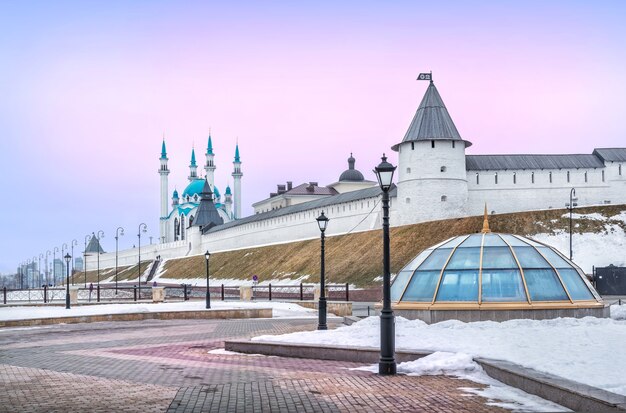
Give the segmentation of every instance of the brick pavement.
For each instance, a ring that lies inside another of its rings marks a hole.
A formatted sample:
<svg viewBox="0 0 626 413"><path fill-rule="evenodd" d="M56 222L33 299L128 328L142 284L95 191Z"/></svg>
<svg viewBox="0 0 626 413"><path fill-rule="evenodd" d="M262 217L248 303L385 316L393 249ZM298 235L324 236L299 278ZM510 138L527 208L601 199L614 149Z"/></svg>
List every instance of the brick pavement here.
<svg viewBox="0 0 626 413"><path fill-rule="evenodd" d="M309 412L393 411L408 412L501 412L506 410L487 405L484 398L461 391L460 387L481 387L475 383L442 376L410 377L406 376L384 377L362 371L349 370L359 364L318 360L207 353L212 349L223 348L224 339L243 338L265 334L276 334L315 328L316 320L266 320L149 320L138 322L113 322L66 325L26 329L0 329L0 412L112 411L127 412L267 412L286 411Z"/></svg>

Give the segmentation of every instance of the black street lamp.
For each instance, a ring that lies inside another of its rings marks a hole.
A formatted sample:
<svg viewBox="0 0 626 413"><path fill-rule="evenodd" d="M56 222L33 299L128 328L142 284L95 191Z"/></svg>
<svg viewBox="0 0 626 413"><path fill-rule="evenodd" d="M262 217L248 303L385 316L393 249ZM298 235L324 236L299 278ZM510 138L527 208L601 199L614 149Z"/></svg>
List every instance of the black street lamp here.
<svg viewBox="0 0 626 413"><path fill-rule="evenodd" d="M205 256L206 266L206 309L210 309L210 301L209 280L209 264L210 254L208 250L207 250L204 255Z"/></svg>
<svg viewBox="0 0 626 413"><path fill-rule="evenodd" d="M145 223L141 223L138 228L138 274L139 296L138 294L140 300L141 298L141 271L140 267L141 263L141 232L146 233L147 231L147 226Z"/></svg>
<svg viewBox="0 0 626 413"><path fill-rule="evenodd" d="M395 351L395 319L391 308L390 291L390 251L389 228L389 191L391 187L394 172L396 167L389 163L383 153L382 161L374 170L382 192L383 226L383 305L380 318L381 334L381 347L379 365L379 374L384 375L391 375L396 374L396 363L394 355Z"/></svg>
<svg viewBox="0 0 626 413"><path fill-rule="evenodd" d="M99 285L100 280L100 276L99 259L101 247L100 244L100 239L105 237L104 236L104 232L101 230L99 230L96 236L97 244L97 284Z"/></svg>
<svg viewBox="0 0 626 413"><path fill-rule="evenodd" d="M566 203L566 207L569 211L569 246L570 252L569 256L570 262L573 258L572 235L572 214L574 207L578 206L577 201L575 188L572 187L570 191L570 202Z"/></svg>
<svg viewBox="0 0 626 413"><path fill-rule="evenodd" d="M75 276L74 260L73 258L72 261L72 268L71 272L72 276L72 285L76 284L75 283L74 274ZM72 259L74 255L73 251L75 245L76 247L77 245L77 240L75 239L73 239L71 243L71 253Z"/></svg>
<svg viewBox="0 0 626 413"><path fill-rule="evenodd" d="M320 294L318 308L318 330L327 330L327 302L325 290L325 231L328 224L329 218L325 216L324 212L322 211L320 216L316 218L321 234L321 251L320 274Z"/></svg>
<svg viewBox="0 0 626 413"><path fill-rule="evenodd" d="M85 237L84 259L83 263L84 279L84 288L87 288L87 267L86 263L87 253L87 243L91 237L88 233Z"/></svg>
<svg viewBox="0 0 626 413"><path fill-rule="evenodd" d="M117 296L118 292L118 242L119 236L123 236L124 234L124 230L121 226L116 229L116 234L115 238L116 244L116 250L115 271L115 293Z"/></svg>
<svg viewBox="0 0 626 413"><path fill-rule="evenodd" d="M66 254L64 258L66 262L66 309L70 309L70 302L69 281L69 263L72 257L68 254L66 252Z"/></svg>

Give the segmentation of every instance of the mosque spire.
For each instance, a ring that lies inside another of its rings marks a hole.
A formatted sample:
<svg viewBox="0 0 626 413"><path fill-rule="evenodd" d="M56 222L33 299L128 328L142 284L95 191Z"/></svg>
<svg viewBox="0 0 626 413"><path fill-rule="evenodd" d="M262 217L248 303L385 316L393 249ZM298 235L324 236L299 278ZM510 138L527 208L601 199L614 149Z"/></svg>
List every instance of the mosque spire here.
<svg viewBox="0 0 626 413"><path fill-rule="evenodd" d="M166 146L164 138L163 139L162 144L161 159L166 159L167 157Z"/></svg>
<svg viewBox="0 0 626 413"><path fill-rule="evenodd" d="M195 155L195 148L192 147L191 161L189 166L190 170L190 174L188 178L190 182L196 179L197 177L197 167Z"/></svg>
<svg viewBox="0 0 626 413"><path fill-rule="evenodd" d="M236 147L234 161L235 162L240 162L240 158L239 151L238 143L237 142Z"/></svg>
<svg viewBox="0 0 626 413"><path fill-rule="evenodd" d="M207 149L206 155L212 155L213 153L213 147L212 142L211 131L209 130L208 144Z"/></svg>

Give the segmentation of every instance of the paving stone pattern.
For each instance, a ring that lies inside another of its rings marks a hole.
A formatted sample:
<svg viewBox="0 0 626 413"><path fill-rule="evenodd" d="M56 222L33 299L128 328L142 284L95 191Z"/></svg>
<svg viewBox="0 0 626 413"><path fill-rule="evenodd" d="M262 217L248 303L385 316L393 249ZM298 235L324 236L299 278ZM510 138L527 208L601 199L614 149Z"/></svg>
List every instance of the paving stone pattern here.
<svg viewBox="0 0 626 413"><path fill-rule="evenodd" d="M209 354L209 350L223 348L223 340L314 329L317 323L315 319L264 319L260 320L153 320L46 326L35 328L0 328L0 412L268 412L379 412L383 411L414 412L500 412L507 411L486 404L486 399L461 391L461 387L481 387L475 383L442 376L412 377L404 376L384 377L361 371L349 370L360 364L319 360L227 354Z"/></svg>

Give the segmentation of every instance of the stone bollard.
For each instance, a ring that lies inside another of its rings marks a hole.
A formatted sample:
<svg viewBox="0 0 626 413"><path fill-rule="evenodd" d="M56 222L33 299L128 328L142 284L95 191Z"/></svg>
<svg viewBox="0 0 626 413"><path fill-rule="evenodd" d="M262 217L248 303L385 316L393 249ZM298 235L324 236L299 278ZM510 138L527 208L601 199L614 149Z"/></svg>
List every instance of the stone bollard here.
<svg viewBox="0 0 626 413"><path fill-rule="evenodd" d="M152 287L152 301L155 303L159 303L164 302L165 298L165 288L163 287Z"/></svg>
<svg viewBox="0 0 626 413"><path fill-rule="evenodd" d="M73 304L77 304L78 302L78 295L79 287L77 286L70 286L69 292L70 294L70 303Z"/></svg>
<svg viewBox="0 0 626 413"><path fill-rule="evenodd" d="M240 289L240 300L243 301L251 301L252 297L252 287L250 286L241 286Z"/></svg>
<svg viewBox="0 0 626 413"><path fill-rule="evenodd" d="M319 301L321 290L320 286L318 285L314 287L314 294L313 301L317 302L318 301ZM325 292L326 294L326 298L328 301L328 288L327 287Z"/></svg>

